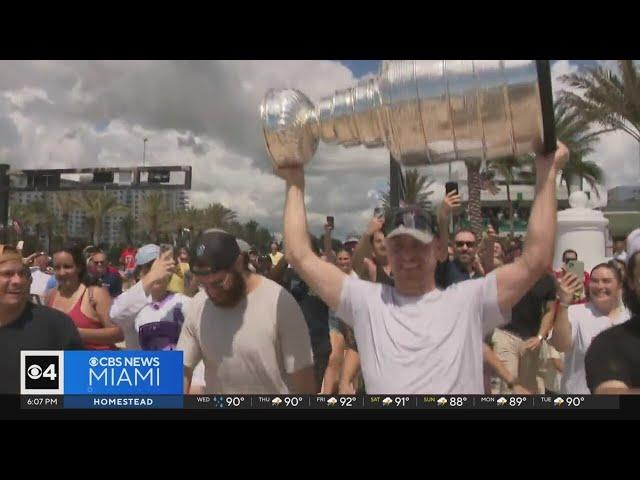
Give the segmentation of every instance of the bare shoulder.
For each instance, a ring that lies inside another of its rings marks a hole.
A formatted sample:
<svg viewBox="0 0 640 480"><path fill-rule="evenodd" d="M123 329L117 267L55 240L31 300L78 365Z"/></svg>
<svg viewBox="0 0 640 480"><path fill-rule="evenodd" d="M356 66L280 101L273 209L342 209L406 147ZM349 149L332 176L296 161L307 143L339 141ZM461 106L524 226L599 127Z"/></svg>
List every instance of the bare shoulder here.
<svg viewBox="0 0 640 480"><path fill-rule="evenodd" d="M95 301L99 304L102 302L110 303L112 299L108 290L106 287L96 286L88 287L88 294L93 297Z"/></svg>

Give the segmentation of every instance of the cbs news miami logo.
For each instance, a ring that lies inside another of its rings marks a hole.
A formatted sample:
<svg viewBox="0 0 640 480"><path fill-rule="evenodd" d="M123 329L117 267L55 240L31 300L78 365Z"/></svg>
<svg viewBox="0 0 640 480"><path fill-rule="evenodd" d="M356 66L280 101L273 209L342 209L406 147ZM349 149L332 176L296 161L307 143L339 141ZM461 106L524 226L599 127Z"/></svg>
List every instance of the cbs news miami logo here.
<svg viewBox="0 0 640 480"><path fill-rule="evenodd" d="M183 352L178 351L21 351L21 395L28 395L128 395L132 394L159 395L171 395L182 394L183 384Z"/></svg>

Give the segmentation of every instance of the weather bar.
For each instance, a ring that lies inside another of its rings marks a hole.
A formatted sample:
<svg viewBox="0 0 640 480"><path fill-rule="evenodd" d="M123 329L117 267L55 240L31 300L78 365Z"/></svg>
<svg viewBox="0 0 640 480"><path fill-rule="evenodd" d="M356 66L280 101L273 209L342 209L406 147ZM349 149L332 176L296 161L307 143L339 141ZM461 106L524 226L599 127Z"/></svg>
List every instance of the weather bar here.
<svg viewBox="0 0 640 480"><path fill-rule="evenodd" d="M220 410L247 409L282 410L320 409L329 410L416 410L420 409L443 410L611 410L620 408L620 399L616 396L566 395L540 395L536 396L502 395L428 395L185 395L150 395L23 395L20 400L22 409L38 409L42 410L61 409L160 409Z"/></svg>

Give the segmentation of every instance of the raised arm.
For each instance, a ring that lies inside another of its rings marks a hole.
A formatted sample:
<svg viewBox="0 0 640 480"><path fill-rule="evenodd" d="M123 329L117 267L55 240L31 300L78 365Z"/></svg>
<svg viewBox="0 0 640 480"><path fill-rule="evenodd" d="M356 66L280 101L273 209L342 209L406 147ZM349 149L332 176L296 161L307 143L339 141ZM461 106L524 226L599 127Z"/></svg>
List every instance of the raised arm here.
<svg viewBox="0 0 640 480"><path fill-rule="evenodd" d="M352 265L353 270L362 278L369 274L369 268L365 263L365 259L371 256L371 235L380 230L384 227L384 218L381 218L374 216L371 220L365 232L362 236L353 254Z"/></svg>
<svg viewBox="0 0 640 480"><path fill-rule="evenodd" d="M336 257L333 251L332 244L332 233L333 227L328 223L324 225L323 247L323 251L324 255L328 262L332 263L336 263Z"/></svg>
<svg viewBox="0 0 640 480"><path fill-rule="evenodd" d="M582 279L578 279L575 275L565 272L558 282L558 303L553 326L553 332L550 343L560 352L567 352L571 347L573 342L572 327L568 317L568 308L573 298L575 292L579 291L582 287Z"/></svg>
<svg viewBox="0 0 640 480"><path fill-rule="evenodd" d="M437 260L441 262L445 261L448 257L449 227L450 216L453 210L461 205L461 199L459 194L455 190L450 192L444 197L443 202L438 206L437 217L440 243L438 247Z"/></svg>
<svg viewBox="0 0 640 480"><path fill-rule="evenodd" d="M284 213L284 232L285 254L287 259L300 276L309 286L332 310L337 310L340 300L343 282L346 276L337 266L321 260L311 249L309 238L304 200L304 172L301 166L292 168L282 168L278 172L286 181L286 197Z"/></svg>
<svg viewBox="0 0 640 480"><path fill-rule="evenodd" d="M526 241L523 253L515 262L496 269L499 306L503 313L509 311L535 283L552 263L556 233L557 216L556 177L568 158L569 151L562 143L558 142L558 147L555 152L548 155L538 155L536 159L536 169L537 173L535 194L535 198L529 219Z"/></svg>

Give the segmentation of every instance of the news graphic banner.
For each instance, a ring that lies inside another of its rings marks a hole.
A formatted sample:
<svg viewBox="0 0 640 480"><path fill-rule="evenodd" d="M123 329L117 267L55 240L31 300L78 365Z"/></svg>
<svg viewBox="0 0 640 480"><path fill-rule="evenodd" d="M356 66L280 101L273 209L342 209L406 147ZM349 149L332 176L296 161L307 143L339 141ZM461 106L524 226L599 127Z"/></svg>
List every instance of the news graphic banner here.
<svg viewBox="0 0 640 480"><path fill-rule="evenodd" d="M23 407L63 408L183 408L183 352L177 351L21 351L21 403Z"/></svg>
<svg viewBox="0 0 640 480"><path fill-rule="evenodd" d="M444 411L463 410L608 410L620 408L620 399L616 396L566 395L536 395L532 396L502 395L290 395L183 395L183 353L176 351L157 352L143 351L68 351L22 351L21 356L21 407L26 409L151 409L232 410L298 410L302 409L349 410L440 410Z"/></svg>

